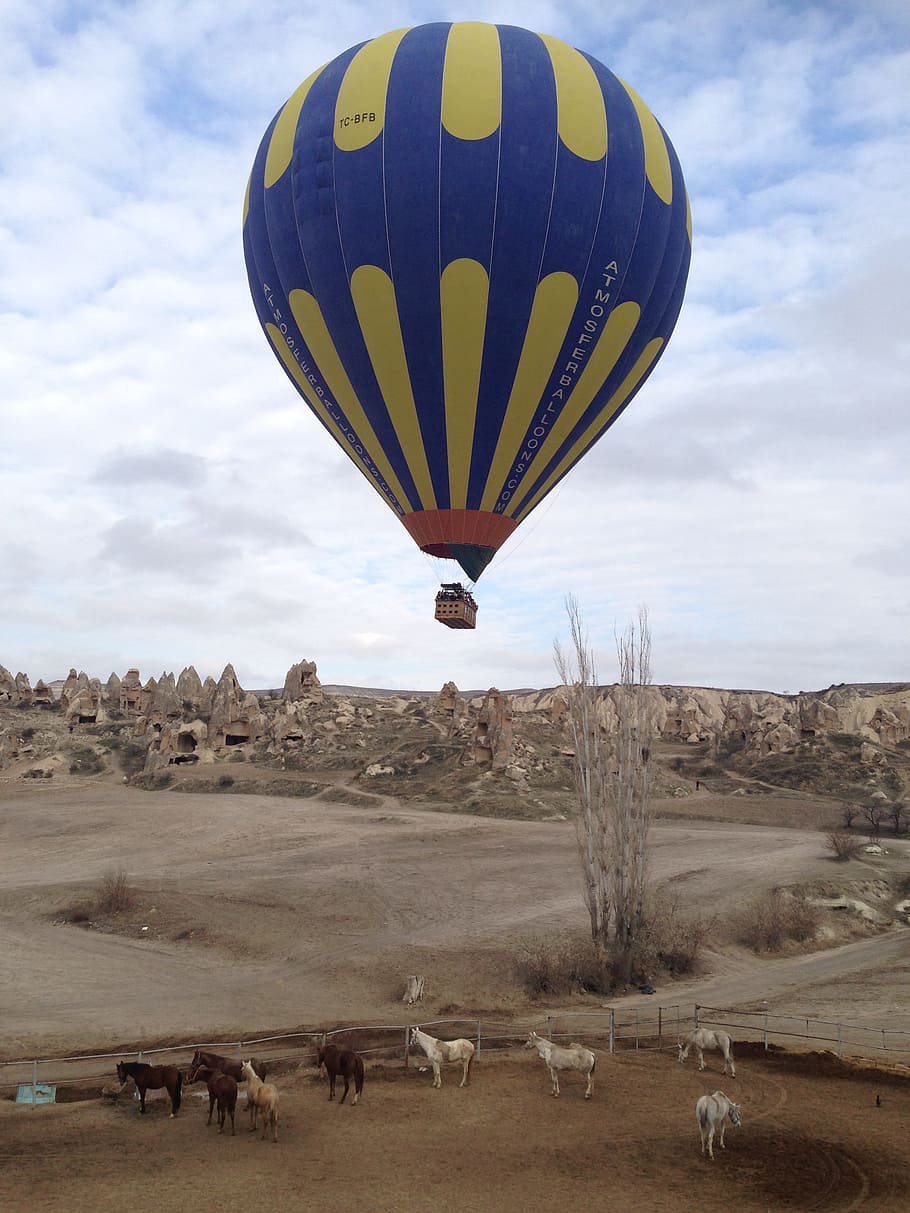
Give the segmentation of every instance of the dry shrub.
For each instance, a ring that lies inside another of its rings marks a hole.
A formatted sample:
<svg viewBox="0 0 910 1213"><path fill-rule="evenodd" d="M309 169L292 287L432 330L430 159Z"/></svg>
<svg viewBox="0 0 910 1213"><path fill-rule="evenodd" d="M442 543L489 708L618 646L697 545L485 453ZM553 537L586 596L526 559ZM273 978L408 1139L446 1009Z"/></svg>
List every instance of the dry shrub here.
<svg viewBox="0 0 910 1213"><path fill-rule="evenodd" d="M129 884L127 875L122 868L109 870L100 879L96 888L94 902L97 913L114 914L128 910L132 907L135 901L135 896Z"/></svg>
<svg viewBox="0 0 910 1213"><path fill-rule="evenodd" d="M821 922L821 912L819 908L810 904L803 893L776 888L753 899L745 908L736 923L738 941L758 952L766 951L771 952L779 951L788 941L805 942L814 937Z"/></svg>
<svg viewBox="0 0 910 1213"><path fill-rule="evenodd" d="M845 862L855 857L861 849L861 843L844 829L834 829L826 835L826 844L833 854L834 861Z"/></svg>
<svg viewBox="0 0 910 1213"><path fill-rule="evenodd" d="M561 944L552 944L539 941L525 944L517 963L518 978L531 998L565 995L580 990L608 995L616 986L613 960L591 940L577 940Z"/></svg>
<svg viewBox="0 0 910 1213"><path fill-rule="evenodd" d="M652 896L646 911L645 928L637 943L634 965L638 977L646 981L658 968L673 976L692 974L697 971L700 955L706 939L716 933L717 917L686 913L681 906L679 897L660 892Z"/></svg>
<svg viewBox="0 0 910 1213"><path fill-rule="evenodd" d="M623 985L621 959L602 949L589 939L555 944L536 942L524 945L517 965L519 978L530 998L563 996L580 990L603 995L613 994ZM705 942L716 931L716 918L684 913L678 898L658 893L647 904L643 927L636 940L632 958L632 984L651 982L659 970L674 977L697 972L700 954Z"/></svg>

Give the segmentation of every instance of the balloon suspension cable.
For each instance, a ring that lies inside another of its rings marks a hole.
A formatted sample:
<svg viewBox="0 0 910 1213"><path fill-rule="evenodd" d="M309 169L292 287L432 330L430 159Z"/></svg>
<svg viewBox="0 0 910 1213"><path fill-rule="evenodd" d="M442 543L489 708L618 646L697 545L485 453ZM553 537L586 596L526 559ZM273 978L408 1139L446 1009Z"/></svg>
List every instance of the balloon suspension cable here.
<svg viewBox="0 0 910 1213"><path fill-rule="evenodd" d="M566 480L562 480L553 488L541 504L534 512L534 521L532 525L526 522L518 528L518 532L514 532L507 543L507 550L498 552L494 560L499 568L508 562L523 545L525 541L533 535L550 511L562 492ZM517 533L521 535L513 544L511 541Z"/></svg>

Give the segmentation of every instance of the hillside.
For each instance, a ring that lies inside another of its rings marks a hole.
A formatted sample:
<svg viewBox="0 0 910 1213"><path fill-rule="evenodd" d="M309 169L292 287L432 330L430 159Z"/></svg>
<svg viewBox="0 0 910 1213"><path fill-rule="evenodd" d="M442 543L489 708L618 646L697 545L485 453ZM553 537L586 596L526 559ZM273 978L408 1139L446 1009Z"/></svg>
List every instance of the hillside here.
<svg viewBox="0 0 910 1213"><path fill-rule="evenodd" d="M417 807L532 820L560 819L571 813L574 801L574 761L561 688L461 694L451 682L435 694L320 685L314 662L292 666L282 690L244 691L229 665L218 682L200 679L193 668L142 682L135 669L104 684L74 671L54 689L0 669L0 780L92 778L125 781L145 790L248 792L306 797L322 793L354 803L359 795L389 794ZM652 788L661 816L717 817L744 822L834 826L845 820L869 832L905 829L904 803L910 798L910 685L869 683L786 696L766 692L659 686L648 688L654 731ZM605 729L615 721L617 688L601 687L600 708Z"/></svg>

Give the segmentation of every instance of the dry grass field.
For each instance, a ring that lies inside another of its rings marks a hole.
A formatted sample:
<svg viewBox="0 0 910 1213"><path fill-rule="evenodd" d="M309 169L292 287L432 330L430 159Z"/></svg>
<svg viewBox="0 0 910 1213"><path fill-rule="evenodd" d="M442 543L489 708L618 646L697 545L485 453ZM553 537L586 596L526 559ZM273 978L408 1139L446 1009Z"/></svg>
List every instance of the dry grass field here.
<svg viewBox="0 0 910 1213"><path fill-rule="evenodd" d="M586 930L571 822L514 822L413 809L388 797L318 800L244 794L143 793L110 781L72 780L54 787L0 784L0 1060L245 1038L298 1029L483 1017L545 1022L547 1012L597 1008L600 998L578 994L551 1004L530 1004L516 977L515 959L527 942ZM736 1080L724 1078L715 1054L705 1074L677 1064L674 1051L599 1053L594 1098L585 1103L577 1074L551 1099L546 1069L531 1052L482 1050L469 1088L459 1090L453 1070L435 1092L427 1074L394 1058L370 1064L362 1106L330 1105L305 1051L276 1070L283 1112L278 1145L253 1138L241 1115L234 1139L205 1126L206 1104L189 1087L177 1119L158 1101L141 1119L132 1100L107 1101L90 1089L78 1101L31 1109L0 1098L0 1208L219 1210L237 1201L329 1211L358 1204L370 1210L550 1210L595 1201L620 1211L910 1210L906 1141L910 1122L910 1083L904 1070L858 1072L823 1054L765 1053L740 1046ZM718 918L705 972L684 982L660 982L656 998L634 993L613 1005L757 1007L910 1030L910 932L867 932L849 916L833 916L826 949L759 958L732 943L723 926L750 897L774 885L838 881L872 889L910 866L907 845L835 866L817 828L723 820L741 805L707 796L696 815L659 820L653 828L652 876L691 906L709 905ZM713 1163L702 1159L693 1111L697 1095L720 1087L742 1103L744 1123ZM134 903L119 915L97 915L91 907L104 874L122 870ZM425 973L428 993L418 1013L401 1004L404 976Z"/></svg>

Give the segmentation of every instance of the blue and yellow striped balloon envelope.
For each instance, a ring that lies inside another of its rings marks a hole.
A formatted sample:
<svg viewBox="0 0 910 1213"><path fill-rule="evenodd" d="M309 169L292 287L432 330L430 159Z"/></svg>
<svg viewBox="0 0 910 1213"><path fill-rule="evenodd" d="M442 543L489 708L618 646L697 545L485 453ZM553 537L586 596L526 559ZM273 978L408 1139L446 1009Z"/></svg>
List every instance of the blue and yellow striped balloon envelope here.
<svg viewBox="0 0 910 1213"><path fill-rule="evenodd" d="M514 27L467 22L395 30L347 51L306 78L270 124L256 156L244 206L244 251L258 317L280 361L313 412L401 520L423 552L455 560L475 580L510 534L615 421L655 366L671 334L682 302L690 258L691 224L684 182L676 154L658 122L633 90L593 58L554 38Z"/></svg>

